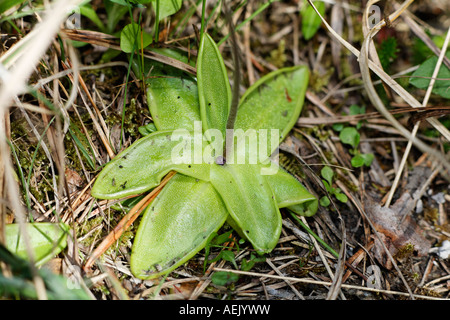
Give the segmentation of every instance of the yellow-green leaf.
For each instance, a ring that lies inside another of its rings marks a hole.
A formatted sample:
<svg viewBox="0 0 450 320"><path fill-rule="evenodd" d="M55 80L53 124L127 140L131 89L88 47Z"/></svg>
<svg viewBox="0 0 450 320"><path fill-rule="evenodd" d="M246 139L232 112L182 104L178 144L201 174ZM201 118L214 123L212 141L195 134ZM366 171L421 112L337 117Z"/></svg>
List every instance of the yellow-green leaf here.
<svg viewBox="0 0 450 320"><path fill-rule="evenodd" d="M202 148L202 137L197 137L192 133L186 130L180 130L178 134L172 131L158 131L148 135L138 140L108 163L100 173L93 187L91 192L94 197L105 199L115 199L131 195L142 193L158 185L163 177L172 170L200 179L208 181L210 164L196 161L194 153L202 155L201 151L196 150L194 139L199 139L199 148ZM175 161L174 156L178 156Z"/></svg>
<svg viewBox="0 0 450 320"><path fill-rule="evenodd" d="M187 261L205 246L209 236L220 228L226 220L228 213L220 197L210 183L182 175L177 173L169 182L158 196L147 208L142 219L134 241L131 259L131 270L136 277L143 279L153 278L169 272Z"/></svg>
<svg viewBox="0 0 450 320"><path fill-rule="evenodd" d="M65 223L27 223L24 227L29 238L34 260L36 265L39 266L43 264L58 254L66 247L69 228ZM19 224L6 224L5 229L6 247L12 252L25 259L28 259L28 254L26 248L24 237L21 233Z"/></svg>
<svg viewBox="0 0 450 320"><path fill-rule="evenodd" d="M221 131L224 138L231 102L231 90L227 73L222 57L216 44L209 34L202 34L197 63L197 69L198 91L200 106L200 112L204 131L211 129L217 129Z"/></svg>
<svg viewBox="0 0 450 320"><path fill-rule="evenodd" d="M275 175L266 175L266 178L274 192L277 202L279 208L283 208L287 207L296 213L303 216L311 216L315 214L318 208L318 201L298 180L280 167L278 171Z"/></svg>
<svg viewBox="0 0 450 320"><path fill-rule="evenodd" d="M148 79L147 99L151 115L158 130L173 130L183 128L189 130L194 130L194 121L200 121L200 111L198 97L198 93L196 81L186 74L181 74L177 76L171 75L159 75L153 78Z"/></svg>
<svg viewBox="0 0 450 320"><path fill-rule="evenodd" d="M247 90L241 100L235 124L235 129L241 129L245 131L266 129L269 137L271 136L271 130L278 130L278 136L279 140L275 144L276 148L279 142L284 139L295 124L301 112L309 79L309 72L305 65L281 69L270 73L262 78ZM268 157L274 150L271 139L268 139L267 153Z"/></svg>
<svg viewBox="0 0 450 320"><path fill-rule="evenodd" d="M211 182L222 198L226 206L235 225L232 225L242 236L248 239L256 250L262 253L269 252L274 248L278 241L281 230L281 217L274 194L264 175L260 175L262 166L257 165L235 164L233 165L215 165L211 166Z"/></svg>

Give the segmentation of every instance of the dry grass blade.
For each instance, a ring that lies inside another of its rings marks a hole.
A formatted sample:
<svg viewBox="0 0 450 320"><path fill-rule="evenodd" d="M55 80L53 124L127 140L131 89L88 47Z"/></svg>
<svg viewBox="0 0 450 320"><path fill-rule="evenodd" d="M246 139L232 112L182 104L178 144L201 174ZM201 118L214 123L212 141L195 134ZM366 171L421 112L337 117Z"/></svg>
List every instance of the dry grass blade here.
<svg viewBox="0 0 450 320"><path fill-rule="evenodd" d="M82 0L64 1L56 1L50 6L49 6L43 21L34 28L33 32L30 33L17 44L18 52L14 52L14 68L11 72L7 72L0 90L0 118L4 120L9 105L15 96L21 93L39 60L45 52L53 40L61 24L72 6L79 4ZM28 256L32 259L33 255L24 225L26 216L21 203L18 187L13 175L13 171L10 156L10 151L6 142L6 135L4 122L2 122L0 129L0 152L4 169L5 183L8 191L10 204L15 212L16 217L20 225L27 249ZM36 270L32 268L34 282L39 299L46 299L45 287L41 278L37 276Z"/></svg>
<svg viewBox="0 0 450 320"><path fill-rule="evenodd" d="M365 87L370 97L373 104L376 108L391 124L395 128L405 137L412 140L415 146L423 152L427 153L443 165L445 169L450 170L450 160L443 154L430 147L417 138L412 139L410 132L401 125L388 111L381 100L376 93L374 89L370 90L369 86L372 86L369 73L369 68L374 72L394 91L399 95L412 107L417 108L423 107L414 97L396 82L385 72L367 57L369 41L363 42L362 50L365 50L366 58L359 51L334 31L328 23L323 17L314 5L311 0L307 0L319 16L329 32L344 46L360 59L361 71L363 78ZM434 127L450 141L450 134L446 128L441 123L436 123L436 119L427 119ZM400 8L389 17L390 21L394 21L398 16L412 1L406 1ZM386 24L384 20L371 30L372 35L378 30ZM450 175L444 171L441 173L450 181ZM366 83L369 79L370 84Z"/></svg>
<svg viewBox="0 0 450 320"><path fill-rule="evenodd" d="M121 51L120 45L114 40L115 38L100 32L89 31L83 30L76 30L66 29L62 30L62 34L65 38L73 40L80 41L109 48ZM178 60L148 50L144 50L144 57L153 60L169 65L181 70L185 71L194 75L196 74L196 68L193 67Z"/></svg>
<svg viewBox="0 0 450 320"><path fill-rule="evenodd" d="M348 123L357 122L363 120L368 120L382 118L382 114L378 112L371 112L369 113L353 115L341 115L337 114L330 117L313 117L315 118L302 117L297 120L297 125L301 126L316 125L324 124L328 125L338 123ZM450 106L440 106L438 107L425 107L420 109L409 107L400 107L393 110L388 111L393 115L408 113L412 113L410 123L413 124L420 120L425 119L432 116L441 116L446 114L450 114Z"/></svg>
<svg viewBox="0 0 450 320"><path fill-rule="evenodd" d="M218 268L214 268L215 271L222 271L234 273L244 275L261 278L267 278L278 279L295 283L301 283L314 284L326 286L330 286L333 284L331 282L302 278L298 278L281 276L268 274L229 269ZM351 285L346 284L342 284L340 287L348 289L355 289L372 292L403 296L409 296L409 294L407 293L397 291L378 289L374 288ZM428 296L413 294L413 298L428 300L446 300L446 299Z"/></svg>
<svg viewBox="0 0 450 320"><path fill-rule="evenodd" d="M114 242L118 240L123 233L139 216L141 213L156 196L160 193L162 189L167 183L177 172L170 171L166 176L161 182L160 185L155 188L146 196L141 200L127 213L110 233L103 239L101 243L94 251L89 257L84 266L84 268L86 271L90 270L94 263Z"/></svg>
<svg viewBox="0 0 450 320"><path fill-rule="evenodd" d="M422 104L425 109L429 99L437 76L446 53L447 49L450 39L450 28L448 28L447 35L443 47L440 54L434 70L428 87ZM396 189L400 180L401 176L412 146L412 140L409 140L405 150L397 172L387 200L385 206L389 207L394 195ZM419 129L420 121L415 123L411 135L414 139Z"/></svg>
<svg viewBox="0 0 450 320"><path fill-rule="evenodd" d="M106 127L100 112L97 107L82 77L78 73L78 80L83 90L88 98L96 113L97 117L92 113L89 107L85 104L97 131L98 132L102 142L106 149L111 159L115 157L115 154L106 136L104 131ZM74 76L68 75L72 82L75 84ZM98 123L97 116L101 122L102 126ZM68 68L64 63L63 65L66 69ZM71 66L70 61L69 64Z"/></svg>
<svg viewBox="0 0 450 320"><path fill-rule="evenodd" d="M285 280L286 283L301 300L305 300L304 296L297 290L289 280ZM266 259L266 263L279 275L282 276L282 272L274 265L270 259Z"/></svg>

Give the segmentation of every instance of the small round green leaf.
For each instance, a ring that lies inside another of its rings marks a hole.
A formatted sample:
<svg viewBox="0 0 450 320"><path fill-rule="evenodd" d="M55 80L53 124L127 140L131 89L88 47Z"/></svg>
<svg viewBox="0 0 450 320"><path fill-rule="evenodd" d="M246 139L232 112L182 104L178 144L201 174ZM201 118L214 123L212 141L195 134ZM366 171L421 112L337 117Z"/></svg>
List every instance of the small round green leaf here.
<svg viewBox="0 0 450 320"><path fill-rule="evenodd" d="M320 205L324 207L328 207L330 204L331 203L328 197L326 196L322 196L324 197L320 198Z"/></svg>
<svg viewBox="0 0 450 320"><path fill-rule="evenodd" d="M324 166L321 170L321 176L328 182L331 187L332 183L332 182L334 174L333 170L329 167L328 166Z"/></svg>
<svg viewBox="0 0 450 320"><path fill-rule="evenodd" d="M342 142L351 145L355 149L358 145L360 140L360 136L358 132L355 128L351 127L345 127L340 133L339 137Z"/></svg>
<svg viewBox="0 0 450 320"><path fill-rule="evenodd" d="M148 45L152 43L152 36L149 34L143 31L141 27L138 24L132 23L125 26L121 32L120 39L120 46L122 50L127 53L143 48L147 47Z"/></svg>

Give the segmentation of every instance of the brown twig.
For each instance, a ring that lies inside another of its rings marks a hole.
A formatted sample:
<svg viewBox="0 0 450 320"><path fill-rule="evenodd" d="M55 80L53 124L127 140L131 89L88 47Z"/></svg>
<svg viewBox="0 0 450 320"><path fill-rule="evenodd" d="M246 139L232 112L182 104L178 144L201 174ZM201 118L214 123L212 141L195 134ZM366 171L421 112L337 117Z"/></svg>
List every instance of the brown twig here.
<svg viewBox="0 0 450 320"><path fill-rule="evenodd" d="M75 30L65 29L61 31L61 32L64 37L69 39L97 45L117 50L121 50L120 46L115 40L116 38L100 32L89 31L85 30ZM144 57L166 64L170 65L178 69L185 71L194 75L196 74L196 68L182 62L176 59L165 56L149 50L144 50Z"/></svg>

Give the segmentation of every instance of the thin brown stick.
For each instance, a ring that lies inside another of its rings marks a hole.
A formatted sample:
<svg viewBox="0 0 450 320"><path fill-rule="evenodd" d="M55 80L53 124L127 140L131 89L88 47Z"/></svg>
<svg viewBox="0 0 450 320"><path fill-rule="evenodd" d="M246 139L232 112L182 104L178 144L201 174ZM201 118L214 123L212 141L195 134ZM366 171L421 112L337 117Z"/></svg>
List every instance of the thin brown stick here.
<svg viewBox="0 0 450 320"><path fill-rule="evenodd" d="M103 129L102 131L102 129L96 118L91 112L89 109L87 109L93 121L97 131L98 132L102 142L106 149L110 158L114 158L115 154L110 144L109 143L107 138L104 132L105 126L104 124ZM79 73L78 76L78 80L83 90L94 108L99 118L102 119L101 116L100 112L97 107L81 75ZM68 74L69 80L70 78L73 83L74 81L73 76ZM69 69L68 68L63 62L63 66L65 69ZM69 66L72 67L71 63L69 61Z"/></svg>
<svg viewBox="0 0 450 320"><path fill-rule="evenodd" d="M80 41L105 47L110 48L117 50L121 50L120 46L115 39L116 38L100 32L89 31L85 30L80 30L62 29L61 33L63 37L73 40ZM196 68L182 62L173 58L168 57L148 50L144 50L144 57L166 64L170 65L176 68L187 72L194 75L196 74Z"/></svg>
<svg viewBox="0 0 450 320"><path fill-rule="evenodd" d="M120 238L120 237L139 216L141 213L149 204L161 191L162 189L167 183L177 172L171 171L166 176L157 187L153 189L150 193L141 200L125 215L114 229L107 235L96 249L92 253L83 267L85 271L89 271L95 261L116 241Z"/></svg>
<svg viewBox="0 0 450 320"><path fill-rule="evenodd" d="M255 272L243 271L239 270L218 268L214 268L215 271L224 271L244 275L262 278L270 278L274 279L287 280L296 283L304 283L322 285L327 286L331 286L333 283L329 282L304 278L300 278L288 277L276 275L264 274ZM409 293L402 292L389 290L379 289L367 287L351 285L346 284L342 284L341 287L348 289L355 289L373 292L389 294L404 296L410 296ZM414 297L429 300L447 300L449 299L420 295L416 295L415 293Z"/></svg>

